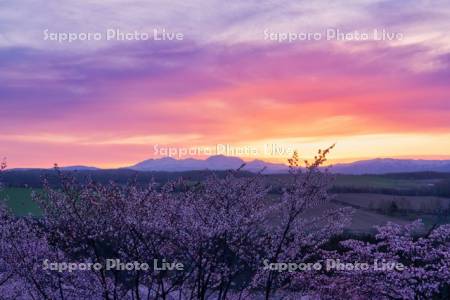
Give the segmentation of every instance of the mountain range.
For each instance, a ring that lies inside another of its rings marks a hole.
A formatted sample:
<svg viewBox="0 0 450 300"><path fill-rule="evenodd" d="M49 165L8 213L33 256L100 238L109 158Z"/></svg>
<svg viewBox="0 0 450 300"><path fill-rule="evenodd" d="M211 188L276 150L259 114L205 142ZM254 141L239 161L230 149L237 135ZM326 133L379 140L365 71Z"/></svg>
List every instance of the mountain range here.
<svg viewBox="0 0 450 300"><path fill-rule="evenodd" d="M190 159L183 159L179 160L169 157L158 159L151 159L143 161L133 166L129 167L131 169L141 171L181 171L204 170L226 170L242 168L244 170L252 172L259 172L265 168L264 173L283 173L288 171L288 167L284 164L280 164L265 162L261 160L254 160L249 162L245 162L240 158L221 155L215 155L203 160L188 158Z"/></svg>
<svg viewBox="0 0 450 300"><path fill-rule="evenodd" d="M259 172L264 169L263 173L267 174L282 173L287 173L289 169L287 165L283 164L266 162L261 160L255 160L246 162L240 158L220 155L216 155L203 160L190 158L178 160L170 157L166 157L157 159L149 159L128 167L121 169L129 169L139 171L156 171L177 172L203 170L221 170L240 169L251 172ZM365 160L348 163L335 164L329 169L333 173L360 175L358 174L376 174L397 173L420 172L450 172L450 160L420 160L406 159L378 158L377 159ZM76 170L85 171L91 171L100 170L99 168L86 166L68 166L59 168L62 170L72 171Z"/></svg>

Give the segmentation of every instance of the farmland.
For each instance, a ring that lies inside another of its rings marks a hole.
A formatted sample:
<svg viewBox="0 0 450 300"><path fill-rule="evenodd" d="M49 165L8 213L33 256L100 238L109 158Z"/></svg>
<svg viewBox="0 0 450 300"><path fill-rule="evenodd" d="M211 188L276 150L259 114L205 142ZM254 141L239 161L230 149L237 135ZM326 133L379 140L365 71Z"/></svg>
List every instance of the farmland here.
<svg viewBox="0 0 450 300"><path fill-rule="evenodd" d="M354 211L352 222L348 230L359 232L367 232L372 231L374 225L382 225L389 221L401 224L420 218L428 225L446 223L450 222L450 197L443 197L437 188L447 181L447 174L392 174L390 175L336 175L331 188L332 200L324 207L317 208L310 214L318 214L325 209L340 207L352 207ZM5 187L0 193L0 198L16 215L21 216L29 214L40 215L39 207L31 200L31 191L41 191L39 171L7 172L3 179ZM185 172L181 173L159 172L131 172L123 171L95 171L74 173L80 181L90 178L103 183L110 181L124 183L134 178L143 185L152 180L162 183L181 176L190 182L196 182L204 179L211 172ZM273 188L271 195L275 200L281 189L288 179L287 175L269 175L264 178ZM56 185L55 179L50 176L50 181ZM217 172L217 176L224 176L224 172ZM241 176L253 176L244 172Z"/></svg>

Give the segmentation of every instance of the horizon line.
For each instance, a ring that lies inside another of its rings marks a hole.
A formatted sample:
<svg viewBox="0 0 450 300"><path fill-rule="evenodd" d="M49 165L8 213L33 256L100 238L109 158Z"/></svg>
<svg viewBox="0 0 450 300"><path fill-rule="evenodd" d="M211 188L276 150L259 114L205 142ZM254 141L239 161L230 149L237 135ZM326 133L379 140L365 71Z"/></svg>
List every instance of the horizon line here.
<svg viewBox="0 0 450 300"><path fill-rule="evenodd" d="M191 159L200 161L204 161L212 157L219 157L236 158L241 159L245 164L254 161L262 161L266 163L277 164L284 164L287 168L287 158L282 160L281 158L269 159L266 157L247 157L233 156L221 154L216 155L206 156L188 156L179 158L172 156L161 156L144 159L137 162L133 162L116 164L100 164L78 163L61 165L57 163L52 163L51 166L45 167L41 165L35 166L27 166L7 167L8 170L21 169L51 169L57 166L58 168L79 167L84 167L102 169L106 170L111 169L121 169L130 168L137 164L147 160L159 160L169 158L177 161L181 161ZM390 159L395 160L433 161L450 161L450 155L419 155L415 156L408 155L404 156L389 156L369 157L328 159L323 165L327 167L335 165L350 164L363 161L380 160L386 160ZM304 161L304 158L300 157L300 161ZM309 161L313 160L310 158L305 158Z"/></svg>

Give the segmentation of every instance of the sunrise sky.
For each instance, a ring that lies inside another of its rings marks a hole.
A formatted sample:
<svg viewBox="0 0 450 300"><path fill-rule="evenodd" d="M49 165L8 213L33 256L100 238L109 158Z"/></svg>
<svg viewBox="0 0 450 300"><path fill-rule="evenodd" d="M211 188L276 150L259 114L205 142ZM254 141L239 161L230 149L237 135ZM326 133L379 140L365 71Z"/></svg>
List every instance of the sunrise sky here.
<svg viewBox="0 0 450 300"><path fill-rule="evenodd" d="M349 161L368 158L387 157L450 159L450 3L446 1L344 1L277 1L119 1L58 1L54 0L0 1L0 156L6 157L9 167L50 167L55 163L62 165L92 165L102 167L126 166L148 158L165 156L155 152L155 147L202 148L223 145L259 148L259 154L245 159L261 158L272 161L285 161L286 155L261 151L267 145L298 149L301 154L311 157L315 150L337 143L331 157L333 161ZM103 33L112 28L127 31L151 32L155 29L183 34L183 40L118 41L105 39L65 42L46 40L43 32ZM327 40L325 32L334 27L344 32L371 32L375 30L398 33L403 37L390 40ZM322 33L321 39L287 42L267 38L266 33Z"/></svg>

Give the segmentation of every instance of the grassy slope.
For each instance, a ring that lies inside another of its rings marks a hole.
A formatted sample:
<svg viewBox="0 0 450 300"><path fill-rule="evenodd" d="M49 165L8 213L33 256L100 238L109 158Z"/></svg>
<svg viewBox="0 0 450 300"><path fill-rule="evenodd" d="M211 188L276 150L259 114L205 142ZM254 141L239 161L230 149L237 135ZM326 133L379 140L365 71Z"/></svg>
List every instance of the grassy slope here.
<svg viewBox="0 0 450 300"><path fill-rule="evenodd" d="M6 188L0 191L0 201L5 203L11 209L13 213L19 216L28 215L26 214L40 215L40 211L38 206L31 199L31 195L32 189L26 188Z"/></svg>
<svg viewBox="0 0 450 300"><path fill-rule="evenodd" d="M353 213L351 223L347 229L352 232L365 233L375 231L374 226L383 225L389 222L400 224L405 224L411 222L413 219L397 217L398 216L390 216L367 210L353 207ZM320 216L324 210L335 209L342 208L347 206L340 203L331 202L326 204L323 206L308 210L305 214L308 217Z"/></svg>

